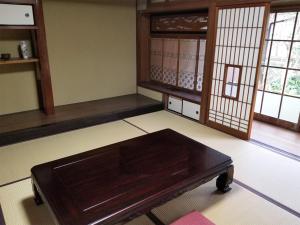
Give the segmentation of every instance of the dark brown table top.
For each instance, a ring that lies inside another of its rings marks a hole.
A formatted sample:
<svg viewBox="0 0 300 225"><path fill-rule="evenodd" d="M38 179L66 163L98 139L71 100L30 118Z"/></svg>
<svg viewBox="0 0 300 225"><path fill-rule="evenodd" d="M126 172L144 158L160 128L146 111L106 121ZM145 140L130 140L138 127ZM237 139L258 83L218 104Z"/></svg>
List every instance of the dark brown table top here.
<svg viewBox="0 0 300 225"><path fill-rule="evenodd" d="M33 181L44 201L50 208L59 224L64 225L103 224L113 224L133 216L140 215L186 191L192 189L224 172L232 162L231 158L172 130L167 129L153 133L72 156L33 167L32 174Z"/></svg>

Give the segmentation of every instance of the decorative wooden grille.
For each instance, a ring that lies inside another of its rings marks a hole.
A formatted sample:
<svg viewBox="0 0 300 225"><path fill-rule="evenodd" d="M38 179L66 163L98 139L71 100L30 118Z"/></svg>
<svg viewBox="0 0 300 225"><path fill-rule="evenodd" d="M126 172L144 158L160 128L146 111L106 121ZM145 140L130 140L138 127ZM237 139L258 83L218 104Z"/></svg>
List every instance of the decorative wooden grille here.
<svg viewBox="0 0 300 225"><path fill-rule="evenodd" d="M151 23L151 31L154 32L206 32L207 30L208 16L206 15L196 14L188 13L190 14L182 15L180 14L176 15L152 16Z"/></svg>
<svg viewBox="0 0 300 225"><path fill-rule="evenodd" d="M213 74L210 97L209 116L209 122L212 122L222 128L233 131L236 130L247 135L250 123L250 117L252 112L253 98L257 74L257 66L260 53L261 38L263 30L266 5L262 6L238 8L218 8L217 15L218 13L215 52ZM241 70L240 87L238 91L238 99L227 98L223 93L225 74L225 65L227 64L238 66Z"/></svg>
<svg viewBox="0 0 300 225"><path fill-rule="evenodd" d="M195 84L195 78L197 59L197 46L198 42L197 40L187 39L182 39L184 40L180 40L180 44L179 63L178 84L179 87L182 87L187 89L194 90Z"/></svg>
<svg viewBox="0 0 300 225"><path fill-rule="evenodd" d="M164 39L163 50L163 82L170 85L176 86L177 75L178 51L179 41L176 39Z"/></svg>
<svg viewBox="0 0 300 225"><path fill-rule="evenodd" d="M150 77L153 81L154 80L161 82L163 81L162 65L163 59L163 39L159 38L153 38L151 42L151 58Z"/></svg>
<svg viewBox="0 0 300 225"><path fill-rule="evenodd" d="M204 73L204 64L206 43L206 39L195 39L161 38L151 38L151 54L150 58L151 62L150 67L150 76L151 80L174 86L180 88L188 90L201 92Z"/></svg>

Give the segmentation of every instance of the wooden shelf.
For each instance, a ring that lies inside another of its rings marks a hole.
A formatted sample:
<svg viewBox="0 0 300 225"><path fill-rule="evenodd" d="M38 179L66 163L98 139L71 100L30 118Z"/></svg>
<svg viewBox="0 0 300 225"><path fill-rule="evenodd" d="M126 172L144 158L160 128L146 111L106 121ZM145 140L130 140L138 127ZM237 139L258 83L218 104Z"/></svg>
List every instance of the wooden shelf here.
<svg viewBox="0 0 300 225"><path fill-rule="evenodd" d="M22 30L36 30L39 28L36 26L32 26L16 25L0 25L0 30L10 29L15 30L15 29Z"/></svg>
<svg viewBox="0 0 300 225"><path fill-rule="evenodd" d="M181 98L184 100L190 101L199 104L201 104L201 93L198 94L194 93L187 92L170 87L168 87L165 85L154 82L148 81L150 82L140 82L138 85L142 87L150 89L156 91L166 94Z"/></svg>
<svg viewBox="0 0 300 225"><path fill-rule="evenodd" d="M162 103L139 94L127 95L87 102L77 103L68 105L58 106L55 109L56 113L52 115L46 115L39 110L28 111L0 116L0 147L6 145L41 137L47 136L82 128L96 125L139 115L163 110L164 108ZM1 223L1 216L0 218L0 225Z"/></svg>
<svg viewBox="0 0 300 225"><path fill-rule="evenodd" d="M13 58L9 60L1 60L0 58L0 65L4 65L17 64L21 64L32 63L37 62L40 60L36 58L25 59L19 58Z"/></svg>

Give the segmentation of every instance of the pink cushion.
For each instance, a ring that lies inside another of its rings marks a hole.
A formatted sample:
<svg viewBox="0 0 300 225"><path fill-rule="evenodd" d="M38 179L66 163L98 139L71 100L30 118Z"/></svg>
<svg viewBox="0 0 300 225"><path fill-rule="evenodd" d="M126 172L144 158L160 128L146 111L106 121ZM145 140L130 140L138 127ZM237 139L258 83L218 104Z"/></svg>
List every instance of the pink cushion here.
<svg viewBox="0 0 300 225"><path fill-rule="evenodd" d="M170 224L171 225L215 225L215 224L208 220L208 219L198 212L194 211L182 217L176 221Z"/></svg>

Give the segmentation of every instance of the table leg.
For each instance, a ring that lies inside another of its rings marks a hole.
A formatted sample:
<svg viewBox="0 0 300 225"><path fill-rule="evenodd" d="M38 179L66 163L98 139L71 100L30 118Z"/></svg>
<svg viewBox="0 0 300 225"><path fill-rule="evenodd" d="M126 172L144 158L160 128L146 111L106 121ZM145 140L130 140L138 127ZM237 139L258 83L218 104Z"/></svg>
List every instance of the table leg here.
<svg viewBox="0 0 300 225"><path fill-rule="evenodd" d="M32 185L35 198L34 196L34 198L36 205L40 205L43 204L43 201L35 185L33 184L32 183L33 187Z"/></svg>
<svg viewBox="0 0 300 225"><path fill-rule="evenodd" d="M222 174L217 178L216 185L219 191L225 193L231 190L230 186L229 186L233 181L234 167L235 166L231 165L227 168L227 170L226 172Z"/></svg>

